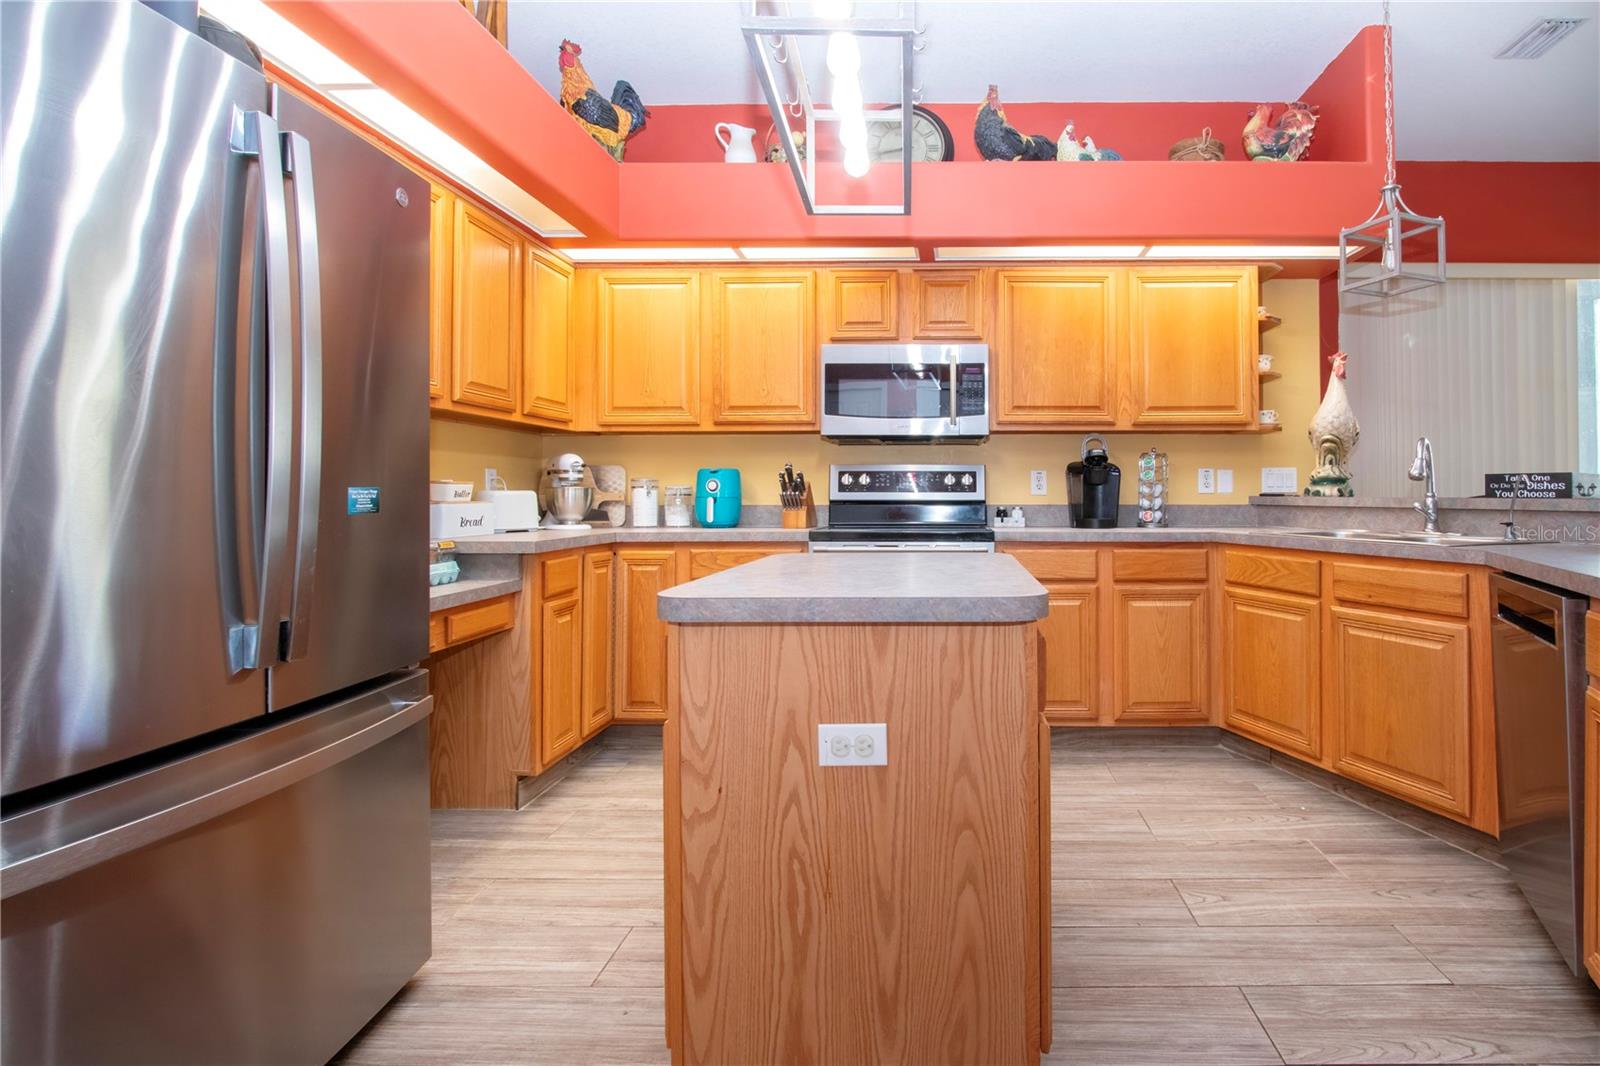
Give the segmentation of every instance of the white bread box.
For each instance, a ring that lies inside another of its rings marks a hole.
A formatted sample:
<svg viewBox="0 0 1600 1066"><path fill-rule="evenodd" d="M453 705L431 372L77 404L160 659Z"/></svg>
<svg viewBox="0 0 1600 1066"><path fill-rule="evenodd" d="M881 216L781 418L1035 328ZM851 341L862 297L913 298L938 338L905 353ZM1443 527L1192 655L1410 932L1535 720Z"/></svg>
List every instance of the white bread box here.
<svg viewBox="0 0 1600 1066"><path fill-rule="evenodd" d="M489 503L493 506L492 524L495 532L515 532L536 530L539 526L538 492L530 490L488 489L478 491L478 498Z"/></svg>
<svg viewBox="0 0 1600 1066"><path fill-rule="evenodd" d="M430 503L430 525L429 536L431 540L460 539L494 533L494 509L492 503L481 501Z"/></svg>

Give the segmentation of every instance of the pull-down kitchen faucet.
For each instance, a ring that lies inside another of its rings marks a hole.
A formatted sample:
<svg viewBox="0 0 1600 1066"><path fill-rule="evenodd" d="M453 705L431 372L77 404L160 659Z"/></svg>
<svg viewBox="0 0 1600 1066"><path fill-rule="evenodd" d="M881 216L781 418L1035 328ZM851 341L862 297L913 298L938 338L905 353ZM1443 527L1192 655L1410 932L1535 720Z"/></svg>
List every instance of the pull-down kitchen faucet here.
<svg viewBox="0 0 1600 1066"><path fill-rule="evenodd" d="M1438 501L1431 443L1427 437L1418 437L1415 456L1408 470L1408 477L1414 481L1425 481L1424 500L1412 506L1424 517L1424 533L1439 533L1438 516Z"/></svg>

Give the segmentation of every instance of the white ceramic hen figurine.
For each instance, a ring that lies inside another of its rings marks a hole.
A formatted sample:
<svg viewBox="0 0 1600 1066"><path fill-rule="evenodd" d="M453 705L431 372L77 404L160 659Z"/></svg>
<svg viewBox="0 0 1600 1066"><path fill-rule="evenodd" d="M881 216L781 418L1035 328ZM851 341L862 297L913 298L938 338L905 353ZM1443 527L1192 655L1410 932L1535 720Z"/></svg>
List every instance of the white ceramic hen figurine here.
<svg viewBox="0 0 1600 1066"><path fill-rule="evenodd" d="M1305 492L1306 496L1347 497L1355 495L1350 485L1351 475L1346 465L1359 437L1359 425L1347 397L1344 381L1348 356L1342 351L1330 356L1331 372L1328 385L1321 403L1309 425L1308 438L1317 455L1317 463Z"/></svg>

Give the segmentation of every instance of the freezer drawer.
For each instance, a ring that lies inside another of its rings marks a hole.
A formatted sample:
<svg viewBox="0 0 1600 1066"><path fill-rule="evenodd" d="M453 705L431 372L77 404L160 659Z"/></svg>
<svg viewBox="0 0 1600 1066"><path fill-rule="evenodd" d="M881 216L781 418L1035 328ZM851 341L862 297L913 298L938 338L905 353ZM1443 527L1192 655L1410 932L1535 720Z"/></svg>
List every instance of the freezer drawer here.
<svg viewBox="0 0 1600 1066"><path fill-rule="evenodd" d="M386 685L176 763L4 820L4 927L0 958L4 1021L0 1060L19 1063L315 1063L331 1058L415 973L431 953L426 674L415 670Z"/></svg>

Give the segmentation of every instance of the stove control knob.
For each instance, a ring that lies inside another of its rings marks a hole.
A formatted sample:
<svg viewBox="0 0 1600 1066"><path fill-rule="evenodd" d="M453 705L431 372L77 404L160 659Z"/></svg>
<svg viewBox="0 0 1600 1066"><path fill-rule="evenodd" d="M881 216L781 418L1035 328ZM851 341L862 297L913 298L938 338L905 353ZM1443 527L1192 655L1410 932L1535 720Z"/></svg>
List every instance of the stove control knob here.
<svg viewBox="0 0 1600 1066"><path fill-rule="evenodd" d="M961 482L963 486L968 487L972 485L974 480L972 474L968 473L962 475Z"/></svg>
<svg viewBox="0 0 1600 1066"><path fill-rule="evenodd" d="M845 473L841 475L840 480L841 484L845 486L850 486L854 480L851 474Z"/></svg>
<svg viewBox="0 0 1600 1066"><path fill-rule="evenodd" d="M859 481L861 485L866 486L870 485L870 476L866 473L859 474Z"/></svg>
<svg viewBox="0 0 1600 1066"><path fill-rule="evenodd" d="M943 480L945 485L953 485L956 480L955 475L947 472Z"/></svg>

